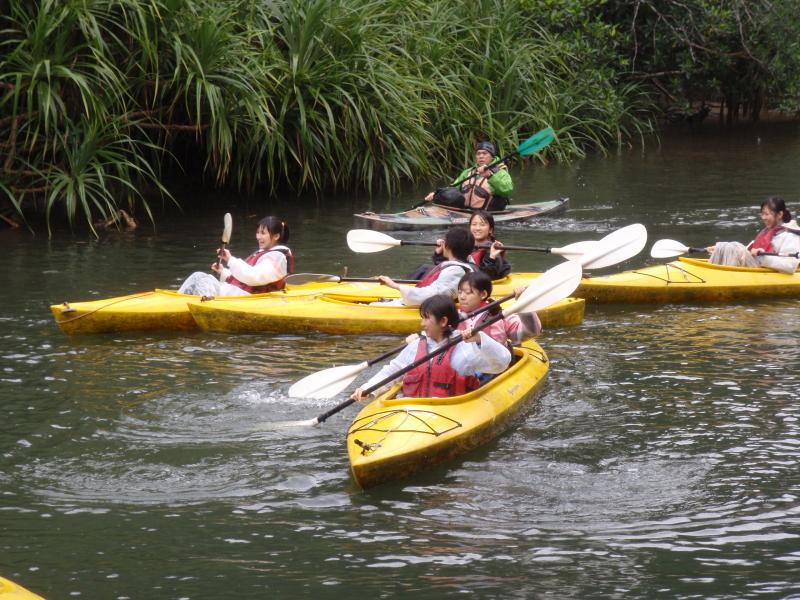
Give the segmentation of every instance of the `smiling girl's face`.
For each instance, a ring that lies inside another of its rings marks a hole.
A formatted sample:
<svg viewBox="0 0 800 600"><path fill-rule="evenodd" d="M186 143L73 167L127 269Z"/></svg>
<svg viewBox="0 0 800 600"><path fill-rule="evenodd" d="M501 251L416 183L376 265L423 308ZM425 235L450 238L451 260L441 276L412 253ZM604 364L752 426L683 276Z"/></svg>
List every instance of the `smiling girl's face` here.
<svg viewBox="0 0 800 600"><path fill-rule="evenodd" d="M470 222L470 230L475 240L476 246L480 243L484 243L489 239L493 232L491 227L480 215L474 215Z"/></svg>

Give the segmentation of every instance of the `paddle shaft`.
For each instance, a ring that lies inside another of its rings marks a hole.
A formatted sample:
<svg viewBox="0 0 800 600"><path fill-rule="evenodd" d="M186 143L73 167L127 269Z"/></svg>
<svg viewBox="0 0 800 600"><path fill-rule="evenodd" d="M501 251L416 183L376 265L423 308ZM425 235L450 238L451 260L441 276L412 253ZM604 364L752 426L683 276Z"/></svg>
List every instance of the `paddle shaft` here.
<svg viewBox="0 0 800 600"><path fill-rule="evenodd" d="M755 256L772 256L783 257L800 258L800 252L794 253L779 253L763 252ZM691 247L686 250L687 253L708 253L708 250L705 248L697 248Z"/></svg>
<svg viewBox="0 0 800 600"><path fill-rule="evenodd" d="M345 282L371 282L380 283L377 278L373 277L342 277L338 280ZM395 283L410 284L417 284L421 280L405 279L392 279Z"/></svg>
<svg viewBox="0 0 800 600"><path fill-rule="evenodd" d="M221 247L218 252L216 262L215 261L216 267L220 265L223 252L226 248L227 244L227 242L223 241L221 243Z"/></svg>
<svg viewBox="0 0 800 600"><path fill-rule="evenodd" d="M378 389L417 367L424 364L436 356L443 353L463 340L462 334L458 334L428 354L416 360L409 365L389 375L371 386L361 391L367 395ZM313 420L314 424L322 423L330 417L356 402L355 398L350 398L318 416ZM473 333L477 333L503 318L505 316L501 313L493 318L486 321L474 328Z"/></svg>
<svg viewBox="0 0 800 600"><path fill-rule="evenodd" d="M370 282L379 283L376 277L341 277L333 275L306 273L296 273L287 276L286 281L286 285L302 285L308 283L328 283L351 282ZM415 284L420 280L402 279L393 279L396 283ZM299 279L300 283L297 283Z"/></svg>
<svg viewBox="0 0 800 600"><path fill-rule="evenodd" d="M505 302L514 298L516 294L510 294L499 299L486 304L486 305L468 313L465 317L459 320L460 322L466 319L487 311ZM360 364L359 372L382 361L403 350L408 345L405 342L404 344L386 352L379 356L363 363L363 368ZM357 373L354 373L352 378L349 378L345 385L349 385L350 381L354 378ZM324 371L320 373L326 373Z"/></svg>
<svg viewBox="0 0 800 600"><path fill-rule="evenodd" d="M553 248L541 248L522 246L506 245L504 244L502 250L511 250L530 251L548 253L552 252ZM407 245L416 246L437 246L437 242L399 240L401 246ZM487 249L491 248L491 244L483 244L477 245L474 248Z"/></svg>
<svg viewBox="0 0 800 600"><path fill-rule="evenodd" d="M503 157L498 160L494 161L486 166L493 166L502 164L520 154L519 148L513 152ZM473 167L467 175L459 180L453 183L450 187L457 187L469 179L476 176L478 167Z"/></svg>
<svg viewBox="0 0 800 600"><path fill-rule="evenodd" d="M468 313L458 322L462 322L467 319L490 310L496 306L514 298L516 295L512 293L486 304L486 305ZM380 356L370 360L366 363L368 366L372 366L403 350L407 344L403 344L403 345L388 351Z"/></svg>
<svg viewBox="0 0 800 600"><path fill-rule="evenodd" d="M215 263L215 267L219 267L222 259L223 253L229 243L232 231L232 218L229 212L224 215L224 227L221 239L221 246L217 254L217 259Z"/></svg>
<svg viewBox="0 0 800 600"><path fill-rule="evenodd" d="M496 306L514 298L516 294L509 294L473 311L467 313L465 317L459 320L459 323L467 319L487 311ZM402 351L408 345L405 343L388 351L381 355L366 362L367 367L372 366Z"/></svg>

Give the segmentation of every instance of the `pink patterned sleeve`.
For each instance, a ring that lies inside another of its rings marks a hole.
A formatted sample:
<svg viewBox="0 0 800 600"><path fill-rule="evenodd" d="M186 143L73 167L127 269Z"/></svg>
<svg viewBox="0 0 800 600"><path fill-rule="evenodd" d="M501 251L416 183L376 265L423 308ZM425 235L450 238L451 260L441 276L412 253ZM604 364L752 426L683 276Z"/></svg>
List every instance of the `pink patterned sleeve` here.
<svg viewBox="0 0 800 600"><path fill-rule="evenodd" d="M524 341L540 334L542 330L541 322L536 313L532 313L514 314L504 319L506 334L511 341L513 345L518 345Z"/></svg>

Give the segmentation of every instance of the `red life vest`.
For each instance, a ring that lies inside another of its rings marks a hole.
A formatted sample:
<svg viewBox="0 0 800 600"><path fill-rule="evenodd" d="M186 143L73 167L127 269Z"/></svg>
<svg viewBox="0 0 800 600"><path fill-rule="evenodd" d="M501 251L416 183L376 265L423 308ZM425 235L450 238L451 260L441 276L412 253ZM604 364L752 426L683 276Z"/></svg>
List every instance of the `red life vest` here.
<svg viewBox="0 0 800 600"><path fill-rule="evenodd" d="M782 226L773 228L764 228L757 236L749 248L758 248L762 249L766 252L777 252L772 244L773 237L782 231Z"/></svg>
<svg viewBox="0 0 800 600"><path fill-rule="evenodd" d="M464 394L479 387L480 383L475 376L462 376L451 365L451 359L455 346L451 346L448 350L405 374L402 391L404 396L412 398L429 397L450 397ZM419 341L415 361L425 356L428 352L426 338L422 337Z"/></svg>
<svg viewBox="0 0 800 600"><path fill-rule="evenodd" d="M234 285L251 294L263 293L282 290L285 286L285 277L261 286L250 286L238 280L231 274L225 281L229 284ZM246 263L251 266L255 266L258 261L264 254L274 251L281 252L286 257L287 265L287 275L294 273L294 258L290 249L285 246L275 246L267 250L260 250L252 254L245 259Z"/></svg>
<svg viewBox="0 0 800 600"><path fill-rule="evenodd" d="M478 248L470 254L470 261L479 267L483 257L488 249L489 248Z"/></svg>
<svg viewBox="0 0 800 600"><path fill-rule="evenodd" d="M431 269L427 273L422 280L417 283L416 287L420 288L429 286L437 280L444 269L450 266L460 266L466 273L475 269L471 265L457 261L450 261L448 260L436 265Z"/></svg>

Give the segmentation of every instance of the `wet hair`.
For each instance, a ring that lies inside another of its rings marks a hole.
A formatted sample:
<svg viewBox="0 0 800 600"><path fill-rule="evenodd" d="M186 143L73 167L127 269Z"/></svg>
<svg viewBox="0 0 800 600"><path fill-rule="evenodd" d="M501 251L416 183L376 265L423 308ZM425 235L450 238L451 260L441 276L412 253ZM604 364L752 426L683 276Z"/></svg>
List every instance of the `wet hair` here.
<svg viewBox="0 0 800 600"><path fill-rule="evenodd" d="M792 220L791 214L786 207L784 199L779 196L769 196L761 204L760 208L762 209L766 206L770 210L775 213L783 212L783 222L787 223Z"/></svg>
<svg viewBox="0 0 800 600"><path fill-rule="evenodd" d="M467 228L461 227L454 227L449 229L444 239L445 246L450 249L456 259L463 262L467 262L469 255L473 251L475 243L473 235Z"/></svg>
<svg viewBox="0 0 800 600"><path fill-rule="evenodd" d="M442 294L438 294L425 299L420 306L419 310L422 317L432 317L438 321L443 317L447 317L447 327L448 333L456 327L459 321L458 312L454 302L449 296Z"/></svg>
<svg viewBox="0 0 800 600"><path fill-rule="evenodd" d="M263 226L271 235L279 234L280 236L278 242L282 244L287 243L289 239L289 227L284 221L277 217L273 216L268 216L259 221L259 228Z"/></svg>
<svg viewBox="0 0 800 600"><path fill-rule="evenodd" d="M495 227L495 222L493 216L488 212L484 210L475 210L472 214L469 220L469 225L471 226L475 217L479 217L485 222L489 225L490 229L489 240L495 241L494 233Z"/></svg>

